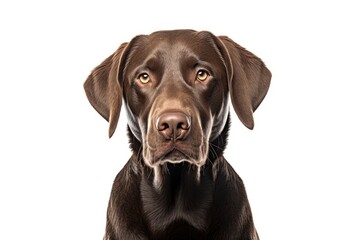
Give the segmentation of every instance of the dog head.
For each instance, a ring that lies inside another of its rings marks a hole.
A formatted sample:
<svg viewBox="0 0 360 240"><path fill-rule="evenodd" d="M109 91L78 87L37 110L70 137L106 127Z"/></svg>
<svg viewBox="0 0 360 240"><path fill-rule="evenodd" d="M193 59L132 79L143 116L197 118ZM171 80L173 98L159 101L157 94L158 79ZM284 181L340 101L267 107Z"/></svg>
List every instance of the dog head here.
<svg viewBox="0 0 360 240"><path fill-rule="evenodd" d="M271 73L260 59L240 46L229 38L223 36L217 37L208 32L198 32L190 30L176 30L155 32L149 35L141 35L134 38L128 43L124 43L109 57L92 71L84 85L87 96L93 107L110 123L109 136L111 137L115 131L123 99L128 113L128 124L131 134L141 145L143 160L149 166L154 167L168 162L175 163L186 161L201 167L206 161L209 150L209 143L219 136L223 130L228 116L230 99L237 115L244 125L250 129L254 127L253 113L266 95L270 83Z"/></svg>

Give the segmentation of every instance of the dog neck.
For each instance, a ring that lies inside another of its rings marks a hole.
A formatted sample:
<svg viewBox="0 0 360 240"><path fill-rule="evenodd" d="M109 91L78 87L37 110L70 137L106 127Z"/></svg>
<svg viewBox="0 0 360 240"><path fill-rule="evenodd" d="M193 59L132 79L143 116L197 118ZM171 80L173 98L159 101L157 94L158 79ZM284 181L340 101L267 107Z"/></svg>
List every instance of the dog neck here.
<svg viewBox="0 0 360 240"><path fill-rule="evenodd" d="M198 180L197 167L187 162L177 164L167 163L160 168L162 180L160 189L154 186L154 170L147 166L144 167L140 188L140 192L143 205L143 209L148 218L153 219L149 224L153 232L162 232L173 224L181 222L201 231L205 230L207 226L206 219L213 200L213 191L215 183L213 182L211 167L204 167L201 171L200 179Z"/></svg>

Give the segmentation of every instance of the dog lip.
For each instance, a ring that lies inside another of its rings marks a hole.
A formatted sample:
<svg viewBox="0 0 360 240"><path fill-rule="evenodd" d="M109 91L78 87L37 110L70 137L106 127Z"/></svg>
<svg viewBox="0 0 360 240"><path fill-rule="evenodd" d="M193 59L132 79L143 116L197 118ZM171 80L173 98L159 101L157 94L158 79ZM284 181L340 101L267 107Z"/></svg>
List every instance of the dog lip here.
<svg viewBox="0 0 360 240"><path fill-rule="evenodd" d="M177 158L182 156L184 157L188 157L186 153L185 153L179 149L175 147L174 147L170 149L164 153L162 158L168 158L170 154L171 155L175 155L173 157Z"/></svg>
<svg viewBox="0 0 360 240"><path fill-rule="evenodd" d="M151 166L155 166L162 165L166 163L180 163L187 162L194 165L201 166L204 164L204 159L197 155L197 153L194 148L195 146L190 147L186 144L177 143L168 143L167 146L163 146L159 148L153 147L148 143L146 149L144 159L148 159L145 161Z"/></svg>
<svg viewBox="0 0 360 240"><path fill-rule="evenodd" d="M173 147L160 156L159 160L160 164L166 163L167 162L176 163L180 163L185 161L190 162L192 162L192 159L186 153L179 149L175 147Z"/></svg>

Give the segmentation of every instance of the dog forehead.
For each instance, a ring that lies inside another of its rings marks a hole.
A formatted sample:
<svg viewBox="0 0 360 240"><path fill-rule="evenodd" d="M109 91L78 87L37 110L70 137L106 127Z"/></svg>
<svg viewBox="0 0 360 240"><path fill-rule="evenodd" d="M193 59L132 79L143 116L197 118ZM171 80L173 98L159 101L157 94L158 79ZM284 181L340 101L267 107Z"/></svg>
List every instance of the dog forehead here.
<svg viewBox="0 0 360 240"><path fill-rule="evenodd" d="M133 39L132 49L132 56L140 61L144 61L147 58L154 58L158 59L161 58L166 62L180 59L184 59L193 57L202 60L212 61L219 57L219 51L215 43L213 34L206 32L198 32L191 30L172 30L170 31L161 31L155 32L149 35L140 35Z"/></svg>

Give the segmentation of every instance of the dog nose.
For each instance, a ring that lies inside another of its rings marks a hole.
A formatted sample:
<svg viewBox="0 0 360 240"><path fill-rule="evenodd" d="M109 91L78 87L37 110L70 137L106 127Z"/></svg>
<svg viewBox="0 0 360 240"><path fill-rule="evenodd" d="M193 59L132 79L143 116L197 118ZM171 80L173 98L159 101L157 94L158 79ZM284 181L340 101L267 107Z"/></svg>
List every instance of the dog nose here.
<svg viewBox="0 0 360 240"><path fill-rule="evenodd" d="M183 139L186 135L189 130L191 125L191 118L184 113L179 111L175 111L173 112L165 112L159 115L156 122L156 127L159 132L168 140L174 140L172 141Z"/></svg>

